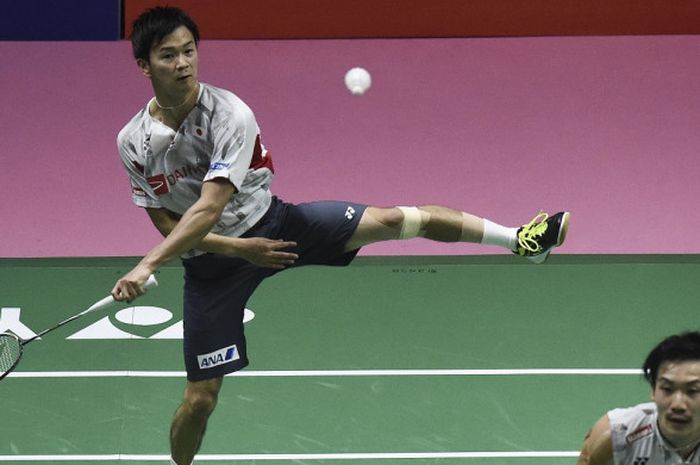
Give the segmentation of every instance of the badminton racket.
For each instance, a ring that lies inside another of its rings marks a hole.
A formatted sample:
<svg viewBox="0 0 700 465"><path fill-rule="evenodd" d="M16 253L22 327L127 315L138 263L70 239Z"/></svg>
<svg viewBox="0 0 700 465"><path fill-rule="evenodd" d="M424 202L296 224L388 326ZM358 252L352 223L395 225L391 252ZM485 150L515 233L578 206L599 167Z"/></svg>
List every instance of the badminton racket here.
<svg viewBox="0 0 700 465"><path fill-rule="evenodd" d="M54 326L47 329L28 339L22 339L10 331L0 334L0 381L4 378L17 367L22 356L24 346L46 334L67 324L83 316L88 313L106 308L113 304L116 300L110 295L94 303L94 304L85 310L73 316L62 321ZM144 286L147 290L154 287L159 284L153 274L148 279Z"/></svg>

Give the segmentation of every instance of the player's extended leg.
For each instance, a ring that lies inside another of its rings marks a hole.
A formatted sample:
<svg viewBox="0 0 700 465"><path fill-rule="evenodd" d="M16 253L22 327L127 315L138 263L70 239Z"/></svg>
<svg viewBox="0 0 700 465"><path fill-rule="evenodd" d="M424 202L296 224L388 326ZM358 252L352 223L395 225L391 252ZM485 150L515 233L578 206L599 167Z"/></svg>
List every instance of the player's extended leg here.
<svg viewBox="0 0 700 465"><path fill-rule="evenodd" d="M201 445L208 419L216 405L223 378L219 377L202 381L188 381L184 393L182 402L176 412L172 422L170 435L171 449L171 463L178 465L190 465Z"/></svg>
<svg viewBox="0 0 700 465"><path fill-rule="evenodd" d="M389 208L367 207L355 233L346 246L346 250L352 250L371 243L389 240L403 239L418 237L445 242L480 242L484 234L484 219L444 207L434 206L423 206L419 207L397 207ZM515 230L510 235L515 236Z"/></svg>
<svg viewBox="0 0 700 465"><path fill-rule="evenodd" d="M381 241L419 237L442 242L468 242L501 246L519 255L524 256L537 263L544 262L552 248L560 245L564 242L568 228L570 213L561 212L551 216L541 212L529 223L519 228L506 227L471 214L440 206L428 205L416 207L396 207L386 208L370 207L366 209L355 233L346 246L346 250L353 250L368 244Z"/></svg>

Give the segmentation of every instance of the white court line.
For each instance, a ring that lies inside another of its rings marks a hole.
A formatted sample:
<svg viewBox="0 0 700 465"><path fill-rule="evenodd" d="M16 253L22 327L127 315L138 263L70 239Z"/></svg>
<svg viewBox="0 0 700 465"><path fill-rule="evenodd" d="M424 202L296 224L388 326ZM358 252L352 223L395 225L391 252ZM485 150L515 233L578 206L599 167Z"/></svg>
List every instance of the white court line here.
<svg viewBox="0 0 700 465"><path fill-rule="evenodd" d="M490 451L488 452L452 452L344 453L294 454L203 454L196 457L197 462L236 461L259 461L342 460L423 459L554 458L573 458L579 455L579 451L524 451L518 452ZM261 377L313 377L336 376L491 376L514 375L640 375L642 370L636 369L481 369L476 370L454 369L441 370L437 369L426 369L422 370L324 370L266 371L242 371L228 376ZM152 461L166 462L170 456L162 455L106 454L108 455L0 455L0 462L10 462L33 461L41 462ZM18 378L97 377L185 377L185 372L167 371L88 371L84 372L16 372L9 375Z"/></svg>
<svg viewBox="0 0 700 465"><path fill-rule="evenodd" d="M642 375L642 369L615 369L565 368L563 369L416 369L335 370L321 370L241 371L227 375L237 377L319 377L386 376L522 376L545 375ZM164 378L182 378L186 376L186 372L176 371L28 371L10 373L7 377L18 378L101 378L124 377Z"/></svg>
<svg viewBox="0 0 700 465"><path fill-rule="evenodd" d="M453 459L496 458L553 458L578 457L579 451L533 451L511 452L490 452L431 452L397 453L354 453L282 454L202 454L195 457L195 462L220 461L267 461L282 460L287 461L310 460L370 460L393 459ZM21 461L38 461L42 462L67 461L75 462L86 461L169 461L169 455L106 454L108 455L0 455L0 462Z"/></svg>

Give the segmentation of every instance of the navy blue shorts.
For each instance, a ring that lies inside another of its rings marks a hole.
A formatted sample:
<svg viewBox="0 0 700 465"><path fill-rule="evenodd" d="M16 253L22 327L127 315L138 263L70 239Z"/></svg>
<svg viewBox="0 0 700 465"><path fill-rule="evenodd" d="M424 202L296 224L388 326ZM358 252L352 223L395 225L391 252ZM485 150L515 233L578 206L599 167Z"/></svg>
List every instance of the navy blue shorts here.
<svg viewBox="0 0 700 465"><path fill-rule="evenodd" d="M184 302L184 354L188 380L193 381L209 379L239 370L248 364L243 318L246 303L262 280L280 271L256 266L242 259L216 254L205 254L183 260L185 271ZM299 255L297 262L290 268L307 265L345 266L351 262L358 251L344 252L345 245L354 233L367 205L344 202L324 201L296 205L286 203L274 197L271 206L261 220L241 237L263 237L297 242L297 247L291 250Z"/></svg>

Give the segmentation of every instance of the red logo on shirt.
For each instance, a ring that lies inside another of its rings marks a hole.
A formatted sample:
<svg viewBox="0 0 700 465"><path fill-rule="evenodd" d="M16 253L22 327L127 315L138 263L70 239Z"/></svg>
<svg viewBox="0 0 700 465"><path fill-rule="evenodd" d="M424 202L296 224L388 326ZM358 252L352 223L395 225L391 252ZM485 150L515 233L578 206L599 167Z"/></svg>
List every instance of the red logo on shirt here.
<svg viewBox="0 0 700 465"><path fill-rule="evenodd" d="M159 175L148 177L147 180L151 188L153 189L155 194L160 195L165 194L169 192L169 188L164 174L159 174Z"/></svg>
<svg viewBox="0 0 700 465"><path fill-rule="evenodd" d="M190 177L199 176L203 178L207 172L204 167L186 165L174 170L170 173L154 175L147 178L149 185L153 190L156 195L160 195L169 194L171 186L175 186L179 181Z"/></svg>
<svg viewBox="0 0 700 465"><path fill-rule="evenodd" d="M647 424L639 428L626 436L626 443L631 444L640 439L653 433L653 428L651 424Z"/></svg>

